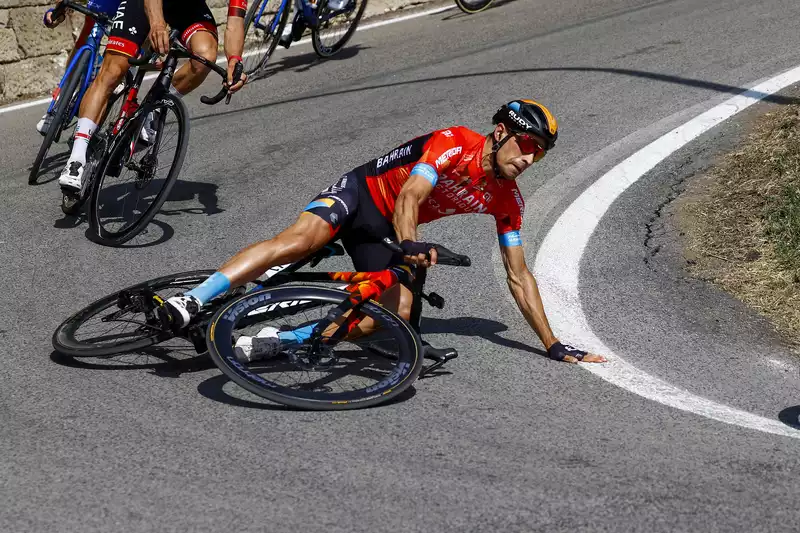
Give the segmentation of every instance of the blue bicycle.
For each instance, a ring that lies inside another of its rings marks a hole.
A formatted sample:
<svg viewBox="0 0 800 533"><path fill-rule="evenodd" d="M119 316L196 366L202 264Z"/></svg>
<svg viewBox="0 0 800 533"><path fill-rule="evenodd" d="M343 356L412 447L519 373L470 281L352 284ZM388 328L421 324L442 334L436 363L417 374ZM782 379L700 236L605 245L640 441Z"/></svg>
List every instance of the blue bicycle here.
<svg viewBox="0 0 800 533"><path fill-rule="evenodd" d="M38 184L42 176L49 175L41 181L50 181L55 178L65 162L68 151L47 157L54 143L59 143L64 132L73 125L82 99L90 84L97 74L102 63L102 56L100 52L102 38L109 33L111 21L105 14L92 10L68 0L64 0L56 9L60 11L71 9L89 16L95 20L95 24L88 37L86 44L76 51L60 82L55 95L47 111L51 118L48 129L30 172L28 184ZM115 91L110 98L102 123L120 94ZM71 140L72 136L68 134L67 139Z"/></svg>
<svg viewBox="0 0 800 533"><path fill-rule="evenodd" d="M296 11L290 37L292 41L299 40L306 29L310 29L314 50L320 57L327 58L334 55L344 47L354 33L367 5L367 0L294 0ZM256 79L263 71L282 35L290 14L293 0L253 0L245 19L245 40L244 69L250 81Z"/></svg>

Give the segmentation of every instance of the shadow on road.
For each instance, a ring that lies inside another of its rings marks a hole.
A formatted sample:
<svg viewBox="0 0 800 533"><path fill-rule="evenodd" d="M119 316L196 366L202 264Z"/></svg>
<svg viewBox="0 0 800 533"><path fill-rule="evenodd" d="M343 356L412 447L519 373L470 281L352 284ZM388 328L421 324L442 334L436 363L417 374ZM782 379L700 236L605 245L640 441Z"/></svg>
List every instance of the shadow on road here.
<svg viewBox="0 0 800 533"><path fill-rule="evenodd" d="M265 403L269 400L253 401L230 395L224 389L225 385L230 382L229 378L225 375L220 375L208 379L199 384L197 388L198 392L205 397L214 401L234 406L265 410L278 411L301 411L302 409L271 403ZM416 388L412 385L396 397L389 401L370 408L378 408L404 402L413 398L416 394ZM239 391L243 391L243 389L238 389L238 386L232 385Z"/></svg>
<svg viewBox="0 0 800 533"><path fill-rule="evenodd" d="M443 319L423 317L421 326L422 334L446 333L461 336L479 337L498 345L543 356L548 356L544 350L532 347L524 343L501 337L498 333L509 330L506 325L497 321L483 318L471 317L463 317Z"/></svg>
<svg viewBox="0 0 800 533"><path fill-rule="evenodd" d="M154 220L139 235L118 247L123 248L144 248L158 245L168 241L174 236L176 230L170 225L157 217L163 217L178 216L186 214L211 216L224 212L219 206L217 193L219 185L211 183L183 180L179 179L175 184L169 196ZM87 221L86 213L82 212L75 216L65 215L54 222L53 227L59 229L70 229L78 227ZM104 189L103 194L104 198L121 198L125 196L127 184L117 184ZM124 218L101 215L103 224L122 222ZM189 202L195 200L199 203L200 207L178 207L173 205L179 202ZM86 234L87 239L92 240L93 236L87 227ZM113 205L109 204L107 211L113 211Z"/></svg>
<svg viewBox="0 0 800 533"><path fill-rule="evenodd" d="M152 375L170 378L176 378L184 374L203 371L216 367L206 354L196 354L193 350L180 347L153 346L139 351L111 356L78 358L61 354L55 351L51 352L50 359L55 363L66 367L91 370L117 371L132 370L150 370Z"/></svg>
<svg viewBox="0 0 800 533"><path fill-rule="evenodd" d="M319 65L329 61L339 61L351 59L362 51L372 48L357 44L343 49L331 58L320 58L315 52L311 52L293 56L288 56L284 57L279 61L268 63L264 71L253 79L250 83L267 78L281 71L289 70L300 73L305 72Z"/></svg>
<svg viewBox="0 0 800 533"><path fill-rule="evenodd" d="M389 88L411 86L421 84L484 77L518 76L519 74L561 72L605 73L653 80L665 83L681 85L734 95L745 95L780 105L800 104L800 98L775 94L769 95L742 87L715 82L660 73L620 68L602 67L576 67L535 68L477 72L379 84L362 87L310 94L218 113L195 116L191 119L193 122L216 118L223 116L244 113L259 109L334 96Z"/></svg>

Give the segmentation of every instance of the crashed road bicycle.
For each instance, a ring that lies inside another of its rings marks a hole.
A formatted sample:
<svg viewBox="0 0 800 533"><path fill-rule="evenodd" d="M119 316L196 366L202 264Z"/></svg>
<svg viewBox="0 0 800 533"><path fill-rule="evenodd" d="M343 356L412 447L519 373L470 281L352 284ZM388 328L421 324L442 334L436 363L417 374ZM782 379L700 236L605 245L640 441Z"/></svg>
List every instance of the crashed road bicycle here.
<svg viewBox="0 0 800 533"><path fill-rule="evenodd" d="M214 362L231 380L250 392L277 403L305 409L324 410L361 408L383 403L402 393L421 375L431 374L459 354L453 348L437 349L423 343L419 334L422 301L443 309L444 299L435 293L424 294L426 270L420 267L413 276L409 267L396 267L380 272L299 272L305 266L314 267L324 259L345 254L340 244L331 243L304 260L270 269L261 280L232 290L210 301L185 329L176 334L158 312L162 302L172 295L192 289L214 272L207 270L170 275L141 283L104 297L71 316L57 328L53 336L55 351L74 357L100 357L140 350L176 337L188 339L198 353L208 352ZM306 331L301 340L282 345L278 355L246 363L237 360L234 347L240 335L253 336L266 325L284 332ZM383 306L376 300L395 283L403 283L411 289L415 298L409 322ZM470 259L434 244L438 254L437 265L470 266ZM372 326L366 334L357 337L358 325L369 318ZM403 253L397 244L387 239L383 243L395 252ZM347 283L335 288L300 283ZM424 358L434 361L425 367Z"/></svg>

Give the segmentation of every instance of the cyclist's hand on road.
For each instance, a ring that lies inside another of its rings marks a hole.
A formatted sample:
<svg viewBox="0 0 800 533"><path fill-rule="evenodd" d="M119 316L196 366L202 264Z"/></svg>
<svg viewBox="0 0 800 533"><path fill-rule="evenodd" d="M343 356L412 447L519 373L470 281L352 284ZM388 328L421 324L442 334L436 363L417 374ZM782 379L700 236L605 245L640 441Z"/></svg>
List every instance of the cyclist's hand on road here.
<svg viewBox="0 0 800 533"><path fill-rule="evenodd" d="M404 252L404 262L410 265L426 267L436 264L438 257L436 249L427 243L404 240L399 244Z"/></svg>
<svg viewBox="0 0 800 533"><path fill-rule="evenodd" d="M555 360L571 363L585 362L586 363L600 363L607 362L607 359L601 355L589 353L569 345L557 341L548 348L548 357Z"/></svg>
<svg viewBox="0 0 800 533"><path fill-rule="evenodd" d="M148 36L152 49L160 54L167 54L169 51L169 33L168 28L165 22L157 22L152 24Z"/></svg>
<svg viewBox="0 0 800 533"><path fill-rule="evenodd" d="M236 92L243 87L247 79L247 75L242 71L240 75L238 81L234 84L234 70L237 64L241 63L240 59L236 57L232 57L228 59L227 78L225 84L228 88L229 95Z"/></svg>

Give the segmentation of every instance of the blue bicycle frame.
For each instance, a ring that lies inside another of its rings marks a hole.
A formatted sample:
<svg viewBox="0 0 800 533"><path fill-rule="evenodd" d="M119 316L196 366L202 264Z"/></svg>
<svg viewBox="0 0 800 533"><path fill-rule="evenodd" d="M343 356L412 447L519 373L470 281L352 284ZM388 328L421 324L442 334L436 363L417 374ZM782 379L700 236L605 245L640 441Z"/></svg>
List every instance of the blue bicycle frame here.
<svg viewBox="0 0 800 533"><path fill-rule="evenodd" d="M91 51L89 66L82 82L75 104L70 111L70 115L64 122L66 125L76 115L83 97L89 85L95 77L102 63L102 57L99 53L101 44L102 37L109 32L104 25L96 22L93 27L87 39L87 42L76 51L59 84L59 91L62 89L68 78L82 54L86 51ZM47 113L52 113L56 103L55 97L50 103Z"/></svg>
<svg viewBox="0 0 800 533"><path fill-rule="evenodd" d="M319 22L316 8L307 0L299 0L302 10L302 15L306 22L311 27L316 27ZM268 33L273 34L284 10L288 8L287 5L290 0L282 0L280 7L272 21ZM258 13L254 19L254 25L263 30L267 30L259 22L269 0L263 0Z"/></svg>

